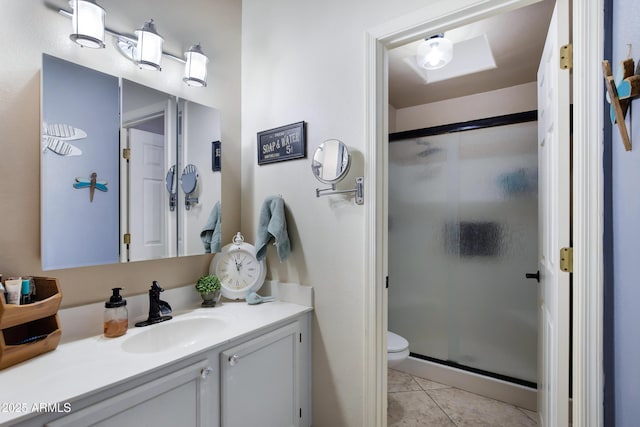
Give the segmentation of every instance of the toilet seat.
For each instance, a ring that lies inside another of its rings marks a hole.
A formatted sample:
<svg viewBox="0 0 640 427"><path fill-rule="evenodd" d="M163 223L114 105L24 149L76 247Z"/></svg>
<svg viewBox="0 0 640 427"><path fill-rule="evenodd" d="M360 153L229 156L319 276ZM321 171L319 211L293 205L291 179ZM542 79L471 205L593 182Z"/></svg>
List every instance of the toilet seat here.
<svg viewBox="0 0 640 427"><path fill-rule="evenodd" d="M392 332L387 331L387 349L388 353L399 353L408 350L409 345L408 341L404 338Z"/></svg>

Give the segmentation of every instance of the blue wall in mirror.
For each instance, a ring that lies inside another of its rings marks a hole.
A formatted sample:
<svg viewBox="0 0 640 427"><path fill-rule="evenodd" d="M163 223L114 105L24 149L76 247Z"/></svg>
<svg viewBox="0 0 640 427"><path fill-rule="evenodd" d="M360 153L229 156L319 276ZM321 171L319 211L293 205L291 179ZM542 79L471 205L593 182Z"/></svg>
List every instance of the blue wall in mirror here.
<svg viewBox="0 0 640 427"><path fill-rule="evenodd" d="M42 263L43 270L113 263L119 262L119 85L118 78L44 54L43 58L42 87L41 221ZM97 184L91 201L91 173L96 173Z"/></svg>

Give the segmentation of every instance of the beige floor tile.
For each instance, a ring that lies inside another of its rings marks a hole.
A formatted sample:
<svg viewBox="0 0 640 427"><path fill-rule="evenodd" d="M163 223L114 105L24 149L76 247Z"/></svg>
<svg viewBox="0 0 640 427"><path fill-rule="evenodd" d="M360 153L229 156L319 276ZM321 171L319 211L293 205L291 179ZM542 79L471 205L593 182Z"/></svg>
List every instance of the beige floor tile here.
<svg viewBox="0 0 640 427"><path fill-rule="evenodd" d="M451 386L432 381L418 377L413 376L414 380L418 383L423 390L430 390L446 388L451 388Z"/></svg>
<svg viewBox="0 0 640 427"><path fill-rule="evenodd" d="M538 418L538 413L533 411L528 410L523 408L518 408L531 418L533 420L537 422Z"/></svg>
<svg viewBox="0 0 640 427"><path fill-rule="evenodd" d="M410 391L406 392L398 392L388 394L388 427L418 427L449 426L456 427L449 418L433 401L424 391Z"/></svg>
<svg viewBox="0 0 640 427"><path fill-rule="evenodd" d="M538 424L530 418L524 413L514 406L487 398L461 390L453 388L444 389L428 390L426 392L449 417L458 427L467 426L479 427L483 426L500 427L535 426Z"/></svg>
<svg viewBox="0 0 640 427"><path fill-rule="evenodd" d="M411 391L420 391L422 390L420 386L414 379L412 376L403 372L391 369L388 369L387 390L389 393Z"/></svg>

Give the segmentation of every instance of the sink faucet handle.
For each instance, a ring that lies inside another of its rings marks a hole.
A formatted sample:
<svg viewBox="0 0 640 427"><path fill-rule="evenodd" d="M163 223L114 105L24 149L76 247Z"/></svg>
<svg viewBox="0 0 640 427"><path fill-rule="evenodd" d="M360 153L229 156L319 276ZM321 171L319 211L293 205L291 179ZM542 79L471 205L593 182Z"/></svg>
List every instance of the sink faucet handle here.
<svg viewBox="0 0 640 427"><path fill-rule="evenodd" d="M158 282L157 281L153 281L151 288L151 290L153 290L159 292L163 292L164 290L164 289L160 287Z"/></svg>

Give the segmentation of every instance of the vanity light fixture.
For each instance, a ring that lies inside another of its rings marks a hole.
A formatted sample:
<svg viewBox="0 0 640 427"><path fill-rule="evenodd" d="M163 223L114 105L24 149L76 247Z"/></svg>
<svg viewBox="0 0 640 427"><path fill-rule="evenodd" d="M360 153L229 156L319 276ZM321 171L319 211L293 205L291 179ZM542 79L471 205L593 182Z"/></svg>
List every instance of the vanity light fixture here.
<svg viewBox="0 0 640 427"><path fill-rule="evenodd" d="M105 28L105 10L93 0L71 0L70 3L73 11L72 18L72 33L69 38L81 46L92 48L105 48L104 40Z"/></svg>
<svg viewBox="0 0 640 427"><path fill-rule="evenodd" d="M162 57L164 39L157 33L153 19L147 20L142 28L135 31L137 38L137 44L134 50L134 62L142 69L162 71L160 65Z"/></svg>
<svg viewBox="0 0 640 427"><path fill-rule="evenodd" d="M209 61L208 57L202 52L200 43L197 43L191 47L185 54L186 61L183 81L189 86L206 87L207 83L207 64Z"/></svg>
<svg viewBox="0 0 640 427"><path fill-rule="evenodd" d="M419 45L417 53L417 61L420 66L428 70L434 70L442 68L448 64L453 59L453 44L451 41L444 37L444 34L437 34L427 39Z"/></svg>
<svg viewBox="0 0 640 427"><path fill-rule="evenodd" d="M105 48L104 35L108 33L114 37L116 46L123 55L141 68L161 71L161 58L165 56L186 65L183 80L188 86L207 87L207 65L209 61L208 57L203 53L199 43L191 47L184 55L186 59L163 51L164 38L157 33L153 19L146 21L143 27L135 31L135 35L125 34L113 30L105 26L105 10L93 0L69 0L72 11L62 9L45 0L44 6L64 16L72 19L73 31L69 38L80 45L93 48Z"/></svg>

